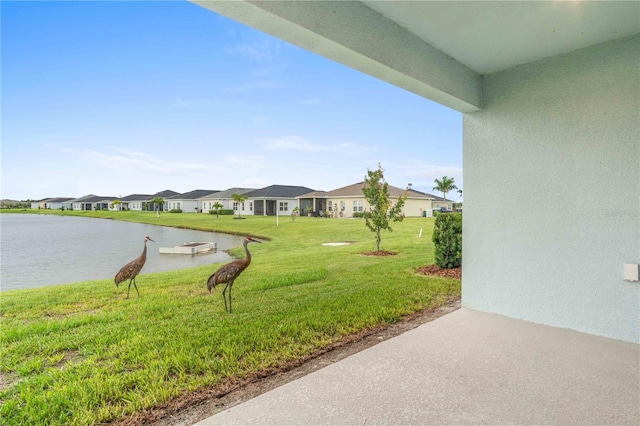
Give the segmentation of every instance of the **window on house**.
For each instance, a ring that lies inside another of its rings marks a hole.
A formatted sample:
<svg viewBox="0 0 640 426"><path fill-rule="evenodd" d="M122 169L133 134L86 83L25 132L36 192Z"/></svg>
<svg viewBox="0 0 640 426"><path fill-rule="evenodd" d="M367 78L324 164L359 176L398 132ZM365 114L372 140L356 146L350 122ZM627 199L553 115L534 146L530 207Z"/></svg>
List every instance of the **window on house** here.
<svg viewBox="0 0 640 426"><path fill-rule="evenodd" d="M340 201L340 211L344 211L345 209L345 203L344 201Z"/></svg>
<svg viewBox="0 0 640 426"><path fill-rule="evenodd" d="M234 202L233 205L233 210L236 211L238 210L238 206L239 207L237 202Z"/></svg>
<svg viewBox="0 0 640 426"><path fill-rule="evenodd" d="M288 202L280 202L279 205L279 211L285 212L288 211Z"/></svg>
<svg viewBox="0 0 640 426"><path fill-rule="evenodd" d="M353 203L353 212L363 212L363 201L359 200L354 200Z"/></svg>
<svg viewBox="0 0 640 426"><path fill-rule="evenodd" d="M333 203L332 201L328 201L328 211L331 211L329 212L333 211Z"/></svg>
<svg viewBox="0 0 640 426"><path fill-rule="evenodd" d="M253 204L251 201L249 204L249 211L253 211Z"/></svg>
<svg viewBox="0 0 640 426"><path fill-rule="evenodd" d="M242 206L242 211L246 210L245 209L245 204L243 201L241 208Z"/></svg>

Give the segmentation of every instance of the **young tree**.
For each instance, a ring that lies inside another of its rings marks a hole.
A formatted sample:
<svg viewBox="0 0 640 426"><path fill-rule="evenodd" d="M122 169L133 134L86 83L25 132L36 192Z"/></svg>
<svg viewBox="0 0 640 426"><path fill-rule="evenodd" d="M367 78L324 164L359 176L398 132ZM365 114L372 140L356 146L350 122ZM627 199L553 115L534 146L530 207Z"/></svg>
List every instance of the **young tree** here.
<svg viewBox="0 0 640 426"><path fill-rule="evenodd" d="M219 209L223 207L223 205L221 203L217 202L213 204L213 208L215 209L216 213L216 217L219 218Z"/></svg>
<svg viewBox="0 0 640 426"><path fill-rule="evenodd" d="M162 197L155 197L152 201L154 205L154 209L156 210L157 217L160 217L159 213L165 201L164 200Z"/></svg>
<svg viewBox="0 0 640 426"><path fill-rule="evenodd" d="M241 204L245 202L247 200L247 196L240 194L232 194L232 197L235 203L237 203L238 213L238 217L240 217L241 208Z"/></svg>
<svg viewBox="0 0 640 426"><path fill-rule="evenodd" d="M381 234L381 230L385 229L392 233L390 222L402 221L403 217L401 213L406 199L407 193L406 191L400 196L395 204L392 204L389 194L388 184L384 179L383 169L378 163L378 169L373 171L368 170L363 190L364 196L370 206L368 211L363 212L366 226L376 234L376 243L377 251L380 251Z"/></svg>
<svg viewBox="0 0 640 426"><path fill-rule="evenodd" d="M447 192L449 192L453 190L458 189L454 182L454 178L450 178L445 175L441 180L435 179L434 181L437 185L432 189L443 193L443 197L446 201L446 196Z"/></svg>
<svg viewBox="0 0 640 426"><path fill-rule="evenodd" d="M121 210L122 201L121 201L117 199L111 203L111 207L114 209Z"/></svg>

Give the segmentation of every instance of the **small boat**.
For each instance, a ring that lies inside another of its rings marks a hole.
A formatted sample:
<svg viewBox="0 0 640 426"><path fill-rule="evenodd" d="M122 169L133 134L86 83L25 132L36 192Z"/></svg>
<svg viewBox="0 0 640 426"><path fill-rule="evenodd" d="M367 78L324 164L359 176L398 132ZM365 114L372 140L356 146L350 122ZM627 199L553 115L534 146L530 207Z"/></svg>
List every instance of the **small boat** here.
<svg viewBox="0 0 640 426"><path fill-rule="evenodd" d="M216 250L217 247L215 242L189 242L181 245L170 247L160 247L159 252L161 254L189 254L191 255L213 250Z"/></svg>

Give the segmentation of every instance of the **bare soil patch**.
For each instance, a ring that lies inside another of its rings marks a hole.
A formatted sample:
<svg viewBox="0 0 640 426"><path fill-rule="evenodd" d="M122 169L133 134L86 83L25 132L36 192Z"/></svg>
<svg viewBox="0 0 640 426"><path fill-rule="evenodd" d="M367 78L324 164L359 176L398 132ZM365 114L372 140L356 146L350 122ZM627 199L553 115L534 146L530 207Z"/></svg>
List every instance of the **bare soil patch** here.
<svg viewBox="0 0 640 426"><path fill-rule="evenodd" d="M235 378L216 386L199 390L179 397L162 405L135 414L112 424L122 425L188 426L255 397L261 394L304 376L361 351L456 310L460 308L460 297L452 296L441 306L423 310L408 316L395 323L382 325L351 336L347 336L342 340L307 357L276 368L258 372L245 378Z"/></svg>

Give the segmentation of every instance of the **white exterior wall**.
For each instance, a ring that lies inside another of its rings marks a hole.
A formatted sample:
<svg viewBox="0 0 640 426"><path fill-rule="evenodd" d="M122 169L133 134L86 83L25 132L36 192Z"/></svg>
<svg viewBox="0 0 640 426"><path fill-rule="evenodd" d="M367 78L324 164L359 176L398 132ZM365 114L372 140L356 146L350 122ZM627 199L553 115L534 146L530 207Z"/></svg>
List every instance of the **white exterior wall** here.
<svg viewBox="0 0 640 426"><path fill-rule="evenodd" d="M465 193L463 284L462 302L465 307L632 342L640 343L640 283L624 281L624 263L640 263L640 36L633 36L486 76L484 80L485 107L481 110L464 116L464 171Z"/></svg>
<svg viewBox="0 0 640 426"><path fill-rule="evenodd" d="M240 212L241 215L244 215L251 216L255 214L255 200L251 199L248 199L244 201L245 202L239 204ZM231 203L231 207L233 207L233 200ZM235 210L236 215L238 212L238 210Z"/></svg>
<svg viewBox="0 0 640 426"><path fill-rule="evenodd" d="M142 211L142 205L143 201L127 201L129 210L134 211Z"/></svg>
<svg viewBox="0 0 640 426"><path fill-rule="evenodd" d="M181 209L185 213L194 213L196 210L197 203L195 200L175 199L166 199L163 208L166 212L173 209Z"/></svg>
<svg viewBox="0 0 640 426"><path fill-rule="evenodd" d="M233 200L227 198L223 199L215 198L203 198L199 200L203 209L203 213L208 213L209 210L215 210L213 206L216 202L221 204L223 206L219 209L233 210ZM208 207L211 203L211 208Z"/></svg>

